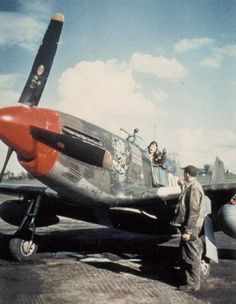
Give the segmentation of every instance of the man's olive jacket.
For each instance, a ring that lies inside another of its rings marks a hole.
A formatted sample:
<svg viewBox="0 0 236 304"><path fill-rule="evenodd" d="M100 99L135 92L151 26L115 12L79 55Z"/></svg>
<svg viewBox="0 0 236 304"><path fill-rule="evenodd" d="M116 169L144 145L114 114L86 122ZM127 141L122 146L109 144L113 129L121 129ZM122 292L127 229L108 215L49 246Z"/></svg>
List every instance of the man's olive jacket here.
<svg viewBox="0 0 236 304"><path fill-rule="evenodd" d="M203 225L205 215L205 211L204 192L202 187L195 178L193 181L186 185L181 194L179 198L179 202L176 209L176 215L174 223L181 225L182 229L182 233L192 234L200 231Z"/></svg>

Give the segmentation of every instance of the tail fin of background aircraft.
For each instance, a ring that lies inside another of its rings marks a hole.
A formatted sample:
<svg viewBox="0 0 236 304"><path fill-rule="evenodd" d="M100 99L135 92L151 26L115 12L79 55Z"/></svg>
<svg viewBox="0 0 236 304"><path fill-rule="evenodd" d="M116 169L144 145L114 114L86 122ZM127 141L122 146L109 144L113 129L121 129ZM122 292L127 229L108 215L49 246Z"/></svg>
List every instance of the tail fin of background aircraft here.
<svg viewBox="0 0 236 304"><path fill-rule="evenodd" d="M224 179L225 174L224 165L222 161L221 161L217 156L214 164L213 169L213 170L210 182L210 184L224 183Z"/></svg>

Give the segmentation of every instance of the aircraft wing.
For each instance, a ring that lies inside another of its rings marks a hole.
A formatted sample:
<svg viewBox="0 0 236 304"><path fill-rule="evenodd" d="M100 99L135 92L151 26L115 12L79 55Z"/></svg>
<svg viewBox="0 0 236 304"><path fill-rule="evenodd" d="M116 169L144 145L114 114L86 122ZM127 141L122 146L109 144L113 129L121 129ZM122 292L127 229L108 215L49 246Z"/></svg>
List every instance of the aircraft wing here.
<svg viewBox="0 0 236 304"><path fill-rule="evenodd" d="M212 202L219 201L223 204L229 202L233 195L236 194L236 183L221 183L217 184L212 184L202 185L205 193L212 201ZM143 194L143 199L147 198L154 198L164 200L166 201L174 199L178 199L179 196L181 192L180 187L156 187L158 188L153 188L148 191L147 190L145 194Z"/></svg>
<svg viewBox="0 0 236 304"><path fill-rule="evenodd" d="M225 204L225 203L229 202L232 197L236 192L236 183L221 183L219 184L215 184L203 185L203 188L206 195L210 198L212 202L217 201L217 202L221 202L221 204Z"/></svg>
<svg viewBox="0 0 236 304"><path fill-rule="evenodd" d="M28 208L32 201L36 201L39 196L41 196L41 205L39 215L35 225L39 227L43 226L47 226L55 224L59 222L58 213L59 200L56 192L45 186L41 185L14 184L9 184L0 184L0 194L8 196L10 198L2 196L0 200L0 218L11 225L18 226L21 224L24 217Z"/></svg>
<svg viewBox="0 0 236 304"><path fill-rule="evenodd" d="M35 186L20 184L0 184L0 193L2 194L14 196L29 194L35 195L43 193L48 188L44 186Z"/></svg>
<svg viewBox="0 0 236 304"><path fill-rule="evenodd" d="M230 201L230 200L235 193L236 195L236 183L222 183L218 184L214 184L202 185L205 193L211 200L213 203L216 202L221 202L222 205ZM180 187L161 187L156 189L156 197L161 199L164 200L176 199L179 197L180 193ZM154 193L152 190L149 195L153 195Z"/></svg>

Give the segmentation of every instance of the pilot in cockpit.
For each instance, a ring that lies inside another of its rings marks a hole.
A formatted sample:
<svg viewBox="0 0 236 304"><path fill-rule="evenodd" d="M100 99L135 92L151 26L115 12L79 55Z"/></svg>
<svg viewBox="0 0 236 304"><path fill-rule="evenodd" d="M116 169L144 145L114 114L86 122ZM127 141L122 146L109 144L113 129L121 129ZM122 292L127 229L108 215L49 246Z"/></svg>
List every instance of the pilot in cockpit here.
<svg viewBox="0 0 236 304"><path fill-rule="evenodd" d="M164 164L166 157L166 149L164 148L162 153L158 148L158 143L156 141L152 141L149 145L148 147L148 151L150 159L153 165L160 166L162 166Z"/></svg>

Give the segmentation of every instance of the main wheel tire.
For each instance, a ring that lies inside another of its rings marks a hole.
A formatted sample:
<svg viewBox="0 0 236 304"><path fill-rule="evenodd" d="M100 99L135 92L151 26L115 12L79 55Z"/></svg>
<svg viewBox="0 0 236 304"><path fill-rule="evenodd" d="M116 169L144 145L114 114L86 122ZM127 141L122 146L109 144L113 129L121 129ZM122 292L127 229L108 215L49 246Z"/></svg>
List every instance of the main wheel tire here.
<svg viewBox="0 0 236 304"><path fill-rule="evenodd" d="M207 280L210 274L210 270L211 266L210 264L210 260L206 259L202 259L201 262L201 281L203 282Z"/></svg>
<svg viewBox="0 0 236 304"><path fill-rule="evenodd" d="M38 245L33 242L29 240L25 240L20 238L14 238L10 240L9 247L12 258L16 261L24 261L31 260L34 256L37 251Z"/></svg>

